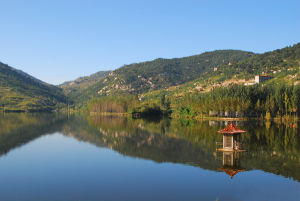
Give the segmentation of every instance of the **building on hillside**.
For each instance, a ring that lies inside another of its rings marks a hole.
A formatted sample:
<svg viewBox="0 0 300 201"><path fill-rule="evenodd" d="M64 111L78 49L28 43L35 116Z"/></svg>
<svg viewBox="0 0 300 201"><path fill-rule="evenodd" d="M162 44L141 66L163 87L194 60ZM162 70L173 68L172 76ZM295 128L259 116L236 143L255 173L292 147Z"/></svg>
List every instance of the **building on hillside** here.
<svg viewBox="0 0 300 201"><path fill-rule="evenodd" d="M255 78L255 83L262 83L268 80L273 78L273 77L266 75L256 75Z"/></svg>

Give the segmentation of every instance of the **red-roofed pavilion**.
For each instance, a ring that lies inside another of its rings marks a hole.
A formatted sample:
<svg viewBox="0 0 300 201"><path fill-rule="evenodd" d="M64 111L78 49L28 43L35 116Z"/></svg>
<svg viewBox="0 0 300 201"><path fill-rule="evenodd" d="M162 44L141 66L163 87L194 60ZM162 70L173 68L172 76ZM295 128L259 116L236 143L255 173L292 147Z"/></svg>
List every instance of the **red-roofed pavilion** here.
<svg viewBox="0 0 300 201"><path fill-rule="evenodd" d="M241 143L241 134L247 132L245 131L240 129L231 122L225 129L218 131L218 133L222 133L223 135L223 147L221 148L217 148L217 151L244 151L246 150L242 150Z"/></svg>

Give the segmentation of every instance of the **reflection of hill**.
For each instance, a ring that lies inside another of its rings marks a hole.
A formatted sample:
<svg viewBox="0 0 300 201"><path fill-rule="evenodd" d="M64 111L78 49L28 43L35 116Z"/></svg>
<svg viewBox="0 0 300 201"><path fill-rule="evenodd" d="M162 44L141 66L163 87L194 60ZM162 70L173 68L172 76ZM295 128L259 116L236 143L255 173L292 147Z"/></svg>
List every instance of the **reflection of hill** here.
<svg viewBox="0 0 300 201"><path fill-rule="evenodd" d="M169 162L186 164L217 171L222 164L222 160L217 159L219 154L215 153L215 142L223 139L216 131L224 127L224 123L220 122L201 122L170 120L165 119L154 122L139 119L135 120L129 118L117 117L86 117L81 115L67 116L55 114L9 114L0 118L0 155L4 154L11 150L47 133L52 133L58 131L64 134L100 147L107 147L119 152L123 155L148 159L158 162ZM258 124L255 122L240 122L239 127L249 132L243 136L243 140L248 146L248 152L242 154L239 158L239 165L247 170L258 169L291 178L300 181L300 172L296 170L300 169L300 137L299 126L294 128L281 124Z"/></svg>
<svg viewBox="0 0 300 201"><path fill-rule="evenodd" d="M134 120L118 117L93 117L88 120L100 130L101 136L107 146L125 155L150 159L159 162L172 162L190 164L215 171L222 161L215 160L214 154L215 150L215 142L220 141L221 137L216 131L224 126L219 123L211 125L207 122L183 122L175 120L163 120L157 123L150 122L142 120ZM249 122L241 123L241 127L248 130L248 134L244 135L243 139L248 145L248 152L244 154L240 159L241 165L247 169L259 169L276 174L278 174L298 180L300 180L300 172L294 171L300 168L300 141L299 130L290 128L284 125L274 125L268 126L262 125L258 125L254 122Z"/></svg>
<svg viewBox="0 0 300 201"><path fill-rule="evenodd" d="M158 162L169 162L190 164L199 166L198 162L202 168L213 169L217 169L218 164L214 157L212 152L208 153L204 152L198 147L194 146L189 142L183 139L171 137L161 133L161 127L164 127L163 122L155 123L148 122L141 120L135 120L119 117L103 117L89 118L89 121L95 126L88 125L87 121L84 129L78 124L84 122L84 118L79 121L79 117L74 119L74 122L63 128L63 133L67 135L72 136L80 140L88 142L97 146L106 146L127 156L138 157L152 160ZM148 129L144 128L145 122L148 127ZM91 132L86 132L88 128ZM77 127L80 130L76 130Z"/></svg>
<svg viewBox="0 0 300 201"><path fill-rule="evenodd" d="M52 133L60 130L60 129L64 123L65 116L53 114L27 114L24 113L20 114L7 114L4 116L0 116L0 155L5 154L9 151L13 149L29 142L43 135L48 133Z"/></svg>
<svg viewBox="0 0 300 201"><path fill-rule="evenodd" d="M90 125L85 116L81 115L74 115L69 118L69 119L64 125L61 130L61 133L75 138L80 141L88 142L97 146L102 147L107 147L106 143L104 141L102 136L99 132L97 128L96 128L92 125Z"/></svg>

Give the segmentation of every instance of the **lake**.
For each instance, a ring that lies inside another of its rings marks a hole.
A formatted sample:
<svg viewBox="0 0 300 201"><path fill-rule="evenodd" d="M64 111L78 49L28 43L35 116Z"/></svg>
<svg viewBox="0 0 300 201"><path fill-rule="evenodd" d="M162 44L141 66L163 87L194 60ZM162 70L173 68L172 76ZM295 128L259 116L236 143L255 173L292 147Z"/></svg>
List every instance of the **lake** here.
<svg viewBox="0 0 300 201"><path fill-rule="evenodd" d="M202 121L159 119L136 119L121 117L113 117L55 114L6 114L0 117L0 200L9 201L49 201L101 200L108 201L122 200L131 201L175 201L179 200L194 201L278 201L291 201L300 200L300 123L282 123L255 121L240 121L235 123L238 127L247 131L242 137L242 141L246 144L247 152L237 153L216 152L216 142L222 141L222 135L217 133L229 123L224 121Z"/></svg>

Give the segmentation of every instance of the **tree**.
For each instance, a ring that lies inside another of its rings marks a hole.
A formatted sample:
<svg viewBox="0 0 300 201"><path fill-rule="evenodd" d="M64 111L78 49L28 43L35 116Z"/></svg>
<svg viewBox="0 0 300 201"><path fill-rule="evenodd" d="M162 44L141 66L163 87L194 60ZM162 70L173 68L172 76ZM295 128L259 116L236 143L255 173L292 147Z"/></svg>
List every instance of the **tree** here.
<svg viewBox="0 0 300 201"><path fill-rule="evenodd" d="M256 111L257 117L260 115L261 107L260 100L258 99L255 107Z"/></svg>
<svg viewBox="0 0 300 201"><path fill-rule="evenodd" d="M286 115L287 115L289 103L289 100L287 92L285 91L284 95L284 99L285 111Z"/></svg>
<svg viewBox="0 0 300 201"><path fill-rule="evenodd" d="M298 85L296 85L295 87L294 85L293 92L291 100L292 98L292 102L293 112L297 113L299 111L300 103L300 86Z"/></svg>
<svg viewBox="0 0 300 201"><path fill-rule="evenodd" d="M161 103L161 106L164 107L165 103L165 98L166 100L165 95L166 94L162 94L161 97L161 101L160 99Z"/></svg>

